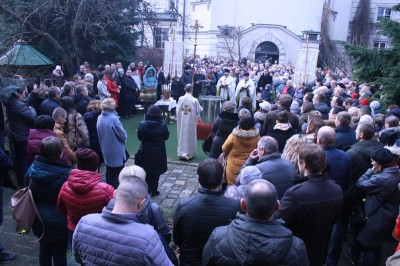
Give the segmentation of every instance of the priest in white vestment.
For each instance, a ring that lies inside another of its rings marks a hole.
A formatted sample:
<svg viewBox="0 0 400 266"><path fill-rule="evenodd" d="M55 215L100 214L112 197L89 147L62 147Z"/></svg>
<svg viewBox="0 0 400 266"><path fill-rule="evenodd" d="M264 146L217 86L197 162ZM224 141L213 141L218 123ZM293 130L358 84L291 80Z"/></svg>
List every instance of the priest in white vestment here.
<svg viewBox="0 0 400 266"><path fill-rule="evenodd" d="M219 79L216 86L217 90L217 96L221 96L223 100L224 101L231 100L229 101L235 102L235 79L231 76L229 75L230 71L229 69L225 69L224 71L224 75Z"/></svg>
<svg viewBox="0 0 400 266"><path fill-rule="evenodd" d="M198 100L194 97L192 95L193 88L192 84L187 84L185 87L186 94L179 98L176 110L177 116L177 128L178 148L177 153L178 159L189 160L193 158L196 153L197 137L196 120L199 115L203 109L200 105Z"/></svg>
<svg viewBox="0 0 400 266"><path fill-rule="evenodd" d="M250 98L252 103L252 108L254 112L256 109L256 89L254 85L254 83L249 77L249 73L245 71L244 75L244 79L240 80L236 88L235 98L237 106L240 106L241 100L244 96L246 96Z"/></svg>

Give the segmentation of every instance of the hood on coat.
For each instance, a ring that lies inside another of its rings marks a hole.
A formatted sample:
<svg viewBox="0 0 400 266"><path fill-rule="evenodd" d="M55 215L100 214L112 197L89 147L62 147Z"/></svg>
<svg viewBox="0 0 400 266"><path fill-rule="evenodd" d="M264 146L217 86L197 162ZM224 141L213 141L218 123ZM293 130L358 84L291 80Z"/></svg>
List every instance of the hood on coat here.
<svg viewBox="0 0 400 266"><path fill-rule="evenodd" d="M93 122L97 121L98 117L101 113L101 111L92 111L84 113L83 117L85 122Z"/></svg>
<svg viewBox="0 0 400 266"><path fill-rule="evenodd" d="M84 170L74 169L73 168L70 173L68 180L68 185L74 192L78 194L82 194L86 193L91 190L100 182L101 176L98 172L93 172Z"/></svg>
<svg viewBox="0 0 400 266"><path fill-rule="evenodd" d="M257 137L259 135L259 131L258 128L255 128L248 130L239 129L239 127L237 127L233 129L232 134L237 137L240 138L245 139L249 139Z"/></svg>
<svg viewBox="0 0 400 266"><path fill-rule="evenodd" d="M141 121L147 125L147 126L151 128L155 128L161 125L163 121L163 117L161 115L145 114L145 120L143 121Z"/></svg>
<svg viewBox="0 0 400 266"><path fill-rule="evenodd" d="M32 180L46 184L46 183L50 183L57 179L61 176L67 177L71 169L69 165L65 164L61 161L57 161L57 162L49 160L42 156L37 155L34 161L31 166L28 170L26 175L28 175Z"/></svg>
<svg viewBox="0 0 400 266"><path fill-rule="evenodd" d="M156 77L156 73L157 73L154 67L150 66L152 67L147 68L144 75L147 77ZM150 70L153 70L154 76L150 76L149 74Z"/></svg>
<svg viewBox="0 0 400 266"><path fill-rule="evenodd" d="M292 247L293 236L291 231L283 226L283 221L279 220L269 221L265 221L253 219L243 214L238 214L237 218L228 226L228 240L231 246L236 258L240 265L259 265L260 261L264 265L278 265L285 258Z"/></svg>
<svg viewBox="0 0 400 266"><path fill-rule="evenodd" d="M29 129L28 143L29 142L33 140L41 140L47 137L52 136L57 137L57 135L53 130L45 129Z"/></svg>

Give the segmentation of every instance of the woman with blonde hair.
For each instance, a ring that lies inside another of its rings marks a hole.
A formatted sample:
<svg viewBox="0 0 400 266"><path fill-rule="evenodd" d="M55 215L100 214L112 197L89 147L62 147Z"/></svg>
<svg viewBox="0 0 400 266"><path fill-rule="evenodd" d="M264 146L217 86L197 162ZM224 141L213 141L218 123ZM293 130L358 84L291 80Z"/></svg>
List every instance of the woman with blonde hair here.
<svg viewBox="0 0 400 266"><path fill-rule="evenodd" d="M289 160L293 165L295 168L297 176L298 175L300 174L298 166L298 157L300 149L306 144L307 144L307 140L305 136L301 134L296 134L287 140L285 147L282 154L282 158Z"/></svg>

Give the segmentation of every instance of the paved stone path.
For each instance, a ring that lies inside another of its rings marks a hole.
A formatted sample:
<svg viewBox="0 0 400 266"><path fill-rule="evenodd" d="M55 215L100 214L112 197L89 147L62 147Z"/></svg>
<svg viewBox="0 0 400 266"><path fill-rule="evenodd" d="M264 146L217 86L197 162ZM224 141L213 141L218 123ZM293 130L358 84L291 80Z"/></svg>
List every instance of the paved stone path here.
<svg viewBox="0 0 400 266"><path fill-rule="evenodd" d="M152 201L158 203L164 211L166 216L171 217L174 209L180 199L185 198L197 193L198 181L197 183L196 173L198 164L178 161L168 161L168 171L160 177L159 187L160 195L152 198ZM15 228L13 223L9 201L14 191L9 189L4 189L4 196L3 204L4 218L3 229L0 239L6 251L10 251L18 254L18 259L12 263L6 264L12 266L38 265L39 246L38 242L33 242L38 239L31 233L26 236L20 236L15 234ZM134 159L129 159L126 165L130 165L134 164ZM76 265L72 260L72 259L69 255L69 265ZM103 182L105 168L102 168Z"/></svg>

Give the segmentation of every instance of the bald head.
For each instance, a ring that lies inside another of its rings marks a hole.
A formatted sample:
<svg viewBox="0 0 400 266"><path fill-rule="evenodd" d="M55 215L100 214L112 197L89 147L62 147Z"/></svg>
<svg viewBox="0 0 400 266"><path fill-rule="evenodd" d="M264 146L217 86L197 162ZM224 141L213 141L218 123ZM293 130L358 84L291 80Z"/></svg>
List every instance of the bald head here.
<svg viewBox="0 0 400 266"><path fill-rule="evenodd" d="M317 136L317 140L318 144L327 147L331 147L335 145L336 134L335 130L331 127L327 126L322 126L318 131Z"/></svg>
<svg viewBox="0 0 400 266"><path fill-rule="evenodd" d="M270 219L275 211L279 210L279 205L277 191L274 185L267 181L263 179L259 179L251 182L247 187L245 191L244 198L241 202L242 208L246 210L247 215L253 218L258 219L266 220Z"/></svg>

